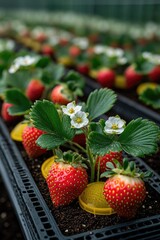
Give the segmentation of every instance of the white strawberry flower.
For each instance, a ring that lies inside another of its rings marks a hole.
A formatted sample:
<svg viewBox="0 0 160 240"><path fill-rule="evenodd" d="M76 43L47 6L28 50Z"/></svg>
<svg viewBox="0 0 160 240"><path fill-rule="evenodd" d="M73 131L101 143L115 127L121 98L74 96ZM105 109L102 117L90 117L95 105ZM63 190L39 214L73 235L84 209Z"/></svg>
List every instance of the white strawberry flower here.
<svg viewBox="0 0 160 240"><path fill-rule="evenodd" d="M19 57L14 60L14 64L16 64L20 66L29 66L37 62L37 57L26 55L28 56Z"/></svg>
<svg viewBox="0 0 160 240"><path fill-rule="evenodd" d="M19 68L19 65L14 64L12 65L11 66L8 71L11 75L12 74L16 72Z"/></svg>
<svg viewBox="0 0 160 240"><path fill-rule="evenodd" d="M71 117L71 126L75 128L79 129L85 126L89 123L89 121L87 117L87 113L86 113L82 111L79 111L72 116Z"/></svg>
<svg viewBox="0 0 160 240"><path fill-rule="evenodd" d="M72 116L81 110L82 106L76 105L74 101L70 103L69 102L66 106L62 106L62 109L63 113L71 117Z"/></svg>
<svg viewBox="0 0 160 240"><path fill-rule="evenodd" d="M120 134L124 131L125 125L126 122L123 120L119 118L121 117L109 117L107 121L105 123L104 132L108 134Z"/></svg>
<svg viewBox="0 0 160 240"><path fill-rule="evenodd" d="M27 55L28 56L24 56L18 57L16 58L13 63L10 67L8 71L10 71L8 72L12 74L14 73L22 66L29 66L37 62L38 58L36 57L31 56Z"/></svg>

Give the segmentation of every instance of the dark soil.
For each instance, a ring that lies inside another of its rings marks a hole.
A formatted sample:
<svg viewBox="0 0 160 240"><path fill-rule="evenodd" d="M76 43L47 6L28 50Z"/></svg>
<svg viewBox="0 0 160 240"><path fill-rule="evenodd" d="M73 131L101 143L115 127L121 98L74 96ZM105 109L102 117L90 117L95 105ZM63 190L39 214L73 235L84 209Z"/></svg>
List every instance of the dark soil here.
<svg viewBox="0 0 160 240"><path fill-rule="evenodd" d="M53 214L56 221L60 229L64 235L70 235L77 234L82 232L91 231L95 229L99 229L108 226L115 225L120 223L127 221L117 216L116 214L108 216L99 216L88 213L81 209L77 200L68 206L55 209L51 201L48 189L45 180L42 176L40 169L41 165L48 157L52 156L52 153L48 152L48 154L46 154L37 159L32 160L27 157L26 153L23 148L21 143L17 143L17 145L22 154L25 161L35 180L35 181L49 208ZM160 195L146 183L147 191L147 196L143 204L139 210L135 219L135 220L160 214ZM153 165L156 171L158 169L156 165ZM151 162L151 158L149 158L149 162Z"/></svg>

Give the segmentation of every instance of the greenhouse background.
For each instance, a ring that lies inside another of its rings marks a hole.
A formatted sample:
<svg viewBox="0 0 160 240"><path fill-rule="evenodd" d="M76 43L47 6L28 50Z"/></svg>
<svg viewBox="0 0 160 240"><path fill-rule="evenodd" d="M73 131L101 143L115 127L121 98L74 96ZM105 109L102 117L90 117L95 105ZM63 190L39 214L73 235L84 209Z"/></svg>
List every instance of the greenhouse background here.
<svg viewBox="0 0 160 240"><path fill-rule="evenodd" d="M101 16L105 18L113 18L118 19L122 21L132 21L140 23L147 21L153 21L160 22L160 0L121 0L123 1L117 0L65 0L67 1L61 0L46 0L48 1L40 0L20 0L10 1L0 0L0 8L8 10L21 9L45 10L48 11L71 11L79 13L82 13L90 15L96 15Z"/></svg>

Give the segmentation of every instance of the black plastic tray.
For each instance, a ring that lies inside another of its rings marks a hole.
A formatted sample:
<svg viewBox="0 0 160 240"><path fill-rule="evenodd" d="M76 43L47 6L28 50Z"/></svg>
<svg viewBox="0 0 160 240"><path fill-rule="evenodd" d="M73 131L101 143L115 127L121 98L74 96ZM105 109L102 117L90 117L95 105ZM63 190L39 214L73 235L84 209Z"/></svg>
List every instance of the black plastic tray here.
<svg viewBox="0 0 160 240"><path fill-rule="evenodd" d="M107 227L102 229L92 231L70 236L64 236L61 232L42 196L35 183L20 153L15 144L11 139L8 130L2 120L0 118L0 133L1 131L0 140L0 173L7 189L12 202L26 240L48 239L53 240L85 240L105 239L116 240L131 240L135 239L142 240L156 240L160 239L160 215L144 218L134 221L129 221L125 223ZM154 176L148 183L160 194L160 176L154 172ZM140 158L135 158L136 162L142 170L151 170Z"/></svg>
<svg viewBox="0 0 160 240"><path fill-rule="evenodd" d="M148 108L118 93L117 94L117 101L115 105L113 107L111 111L115 114L116 113L127 121L131 121L133 119L140 117L152 120L153 121L157 124L160 125L160 114L156 113L155 111ZM86 85L85 94L88 95L89 95L90 92L96 89L97 89L101 88L100 84L99 84L93 80L87 77L86 78Z"/></svg>

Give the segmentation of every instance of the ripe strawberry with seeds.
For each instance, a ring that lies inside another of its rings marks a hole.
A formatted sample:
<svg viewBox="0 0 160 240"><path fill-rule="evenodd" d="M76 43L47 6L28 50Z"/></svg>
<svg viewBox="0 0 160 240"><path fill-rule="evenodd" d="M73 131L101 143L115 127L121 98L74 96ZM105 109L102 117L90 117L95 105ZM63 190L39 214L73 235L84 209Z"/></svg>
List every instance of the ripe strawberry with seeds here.
<svg viewBox="0 0 160 240"><path fill-rule="evenodd" d="M111 88L114 86L115 78L115 72L111 69L103 69L99 71L97 75L97 82L98 82L102 85L100 86Z"/></svg>
<svg viewBox="0 0 160 240"><path fill-rule="evenodd" d="M107 164L110 169L109 171L102 174L101 177L109 177L109 179L105 182L104 189L104 194L105 198L111 207L116 211L119 216L126 218L132 218L135 216L138 209L140 207L146 196L146 190L145 185L142 179L142 178L146 178L151 176L150 172L143 173L138 169L136 167L134 162L129 163L127 159L124 159L123 164L123 166L120 164L116 162L116 169L112 163Z"/></svg>
<svg viewBox="0 0 160 240"><path fill-rule="evenodd" d="M109 162L112 162L114 165L115 167L114 160L120 161L118 162L122 163L122 151L118 152L112 152L108 153L103 156L99 156L96 161L96 168L98 168L98 164L99 164L100 172L101 173L105 172L107 169L106 165L108 161Z"/></svg>
<svg viewBox="0 0 160 240"><path fill-rule="evenodd" d="M85 63L78 63L76 67L77 71L81 73L82 74L88 74L89 72L89 64Z"/></svg>
<svg viewBox="0 0 160 240"><path fill-rule="evenodd" d="M3 119L7 122L11 122L17 119L17 116L13 116L9 114L8 109L13 106L13 104L5 102L3 102L1 111L1 115Z"/></svg>
<svg viewBox="0 0 160 240"><path fill-rule="evenodd" d="M75 45L71 46L69 49L69 52L70 56L75 57L79 56L81 53L81 49L77 46L73 46Z"/></svg>
<svg viewBox="0 0 160 240"><path fill-rule="evenodd" d="M23 131L22 136L22 142L25 149L27 153L30 158L35 158L41 155L46 152L46 149L44 149L40 147L36 144L37 139L43 134L45 133L45 132L36 128L31 126L27 126Z"/></svg>
<svg viewBox="0 0 160 240"><path fill-rule="evenodd" d="M84 133L79 133L81 134L76 134L73 139L72 141L82 146L85 146L86 144L86 137Z"/></svg>
<svg viewBox="0 0 160 240"><path fill-rule="evenodd" d="M127 89L131 88L135 86L140 83L143 77L143 75L135 71L134 67L133 66L129 66L125 71L125 74L124 72L126 82L125 87Z"/></svg>
<svg viewBox="0 0 160 240"><path fill-rule="evenodd" d="M51 167L50 170L46 179L50 194L50 196L55 207L63 206L69 204L79 196L86 187L88 183L88 176L85 168L77 161L77 157L74 152L75 159L75 163L74 161L73 152L71 155L67 153L63 153L63 157L58 157ZM67 159L66 155L67 156L68 154L69 158Z"/></svg>
<svg viewBox="0 0 160 240"><path fill-rule="evenodd" d="M29 83L26 90L26 96L32 101L34 101L40 98L42 95L45 89L45 87L41 81L37 79L32 79Z"/></svg>
<svg viewBox="0 0 160 240"><path fill-rule="evenodd" d="M42 47L41 51L44 55L51 56L54 54L54 50L53 47L47 44L44 44Z"/></svg>
<svg viewBox="0 0 160 240"><path fill-rule="evenodd" d="M149 72L148 76L150 81L156 82L160 82L160 66L156 66Z"/></svg>
<svg viewBox="0 0 160 240"><path fill-rule="evenodd" d="M75 100L74 97L73 93L71 91L67 86L68 85L62 84L60 84L56 86L52 89L50 97L51 101L58 104L65 105L74 100Z"/></svg>

